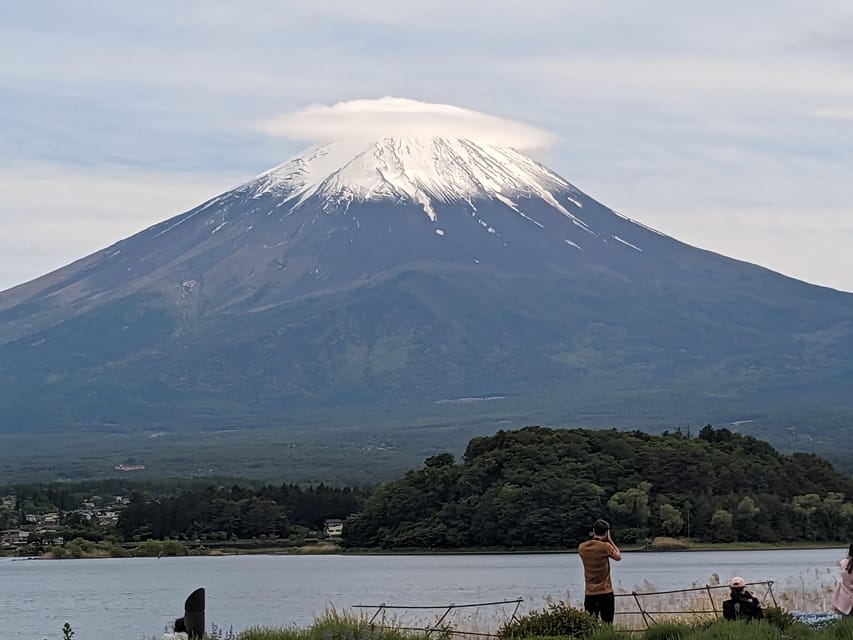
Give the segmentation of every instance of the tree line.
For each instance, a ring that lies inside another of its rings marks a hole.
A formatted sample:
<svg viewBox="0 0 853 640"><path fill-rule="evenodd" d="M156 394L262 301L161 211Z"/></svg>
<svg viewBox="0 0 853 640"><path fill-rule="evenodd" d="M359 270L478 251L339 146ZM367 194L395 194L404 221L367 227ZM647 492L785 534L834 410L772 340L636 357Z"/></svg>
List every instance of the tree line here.
<svg viewBox="0 0 853 640"><path fill-rule="evenodd" d="M27 524L26 516L59 512L59 527L46 533L30 532L30 540L36 544L62 537L68 540L75 538L96 542L127 542L157 539L220 541L235 539L270 538L305 537L322 530L325 518L344 518L359 511L370 491L362 488L335 487L322 484L316 486L247 484L231 481L226 484L210 484L210 480L168 480L120 481L103 480L95 482L40 484L19 484L0 487L0 495L11 495L16 497L13 509L0 509L0 529ZM121 514L115 527L100 525L94 512L107 505ZM116 495L128 499L127 504L116 506L114 502Z"/></svg>
<svg viewBox="0 0 853 640"><path fill-rule="evenodd" d="M449 453L434 456L400 480L379 486L365 502L363 510L345 522L345 543L353 547L414 548L513 547L549 548L571 546L588 537L590 523L600 516L612 521L615 535L623 542L644 542L659 536L684 537L713 542L752 541L764 542L849 540L853 533L853 481L813 454L782 455L763 441L731 431L707 426L694 438L680 432L651 435L645 433L531 427L472 439L459 463Z"/></svg>
<svg viewBox="0 0 853 640"><path fill-rule="evenodd" d="M235 484L229 487L210 486L202 490L184 490L172 495L156 497L135 490L130 496L130 501L121 514L117 528L125 540L164 539L204 540L248 539L262 536L277 538L288 537L293 527L322 532L324 520L330 518L344 518L361 510L365 498L369 492L363 489L341 488L322 485L306 487L290 484L278 486L266 485L256 489Z"/></svg>
<svg viewBox="0 0 853 640"><path fill-rule="evenodd" d="M449 452L433 456L398 480L367 489L328 486L268 485L196 480L189 482L153 481L137 485L126 481L6 487L18 498L15 512L5 512L5 519L22 522L25 514L53 509L68 511L102 496L129 495L116 527L108 530L74 512L62 516L60 533L89 540L142 541L152 539L219 541L238 539L304 537L322 529L325 518L345 518L344 545L360 548L557 548L575 545L588 536L590 523L601 516L609 519L620 542L641 543L662 535L714 542L753 541L767 542L853 540L853 480L813 454L781 454L762 440L708 425L694 437L678 432L657 435L629 432L531 427L472 439L459 462Z"/></svg>

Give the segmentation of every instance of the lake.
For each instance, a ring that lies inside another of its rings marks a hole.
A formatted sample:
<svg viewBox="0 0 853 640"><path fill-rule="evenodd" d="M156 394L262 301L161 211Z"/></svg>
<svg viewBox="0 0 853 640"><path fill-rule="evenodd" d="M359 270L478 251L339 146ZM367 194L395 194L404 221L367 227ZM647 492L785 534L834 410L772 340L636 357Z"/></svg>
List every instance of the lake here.
<svg viewBox="0 0 853 640"><path fill-rule="evenodd" d="M341 610L356 604L434 605L472 603L524 598L526 607L544 607L545 598L582 600L582 576L579 558L574 554L474 554L470 555L297 555L114 559L45 561L0 559L0 624L4 640L50 640L61 638L61 627L67 620L74 628L77 640L134 640L163 634L164 626L182 614L183 601L192 590L201 586L207 589L207 622L240 630L252 625L306 625L329 604ZM750 581L773 580L779 583L774 589L817 592L833 583L844 548L812 550L625 553L622 562L614 564L613 573L617 588L629 590L651 584L658 590L684 588L709 582L715 573L723 582L738 574ZM507 611L480 610L483 619L496 620ZM813 608L823 606L822 601L811 603Z"/></svg>

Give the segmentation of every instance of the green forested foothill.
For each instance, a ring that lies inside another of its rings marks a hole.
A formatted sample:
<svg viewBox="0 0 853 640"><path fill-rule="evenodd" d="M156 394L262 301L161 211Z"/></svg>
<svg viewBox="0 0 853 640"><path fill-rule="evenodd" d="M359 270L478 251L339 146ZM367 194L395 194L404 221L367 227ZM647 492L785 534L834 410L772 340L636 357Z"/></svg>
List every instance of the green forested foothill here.
<svg viewBox="0 0 853 640"><path fill-rule="evenodd" d="M708 425L693 437L680 432L651 435L645 433L532 427L471 439L460 463L449 452L429 457L421 468L371 490L327 486L263 485L243 482L199 480L112 481L0 487L0 494L14 497L14 508L0 509L0 528L29 528L31 545L52 545L57 538L129 544L156 538L196 541L299 540L316 538L326 518L345 519L343 543L352 548L417 549L506 548L565 548L587 538L591 522L602 516L612 521L619 542L643 543L660 536L706 542L821 542L853 539L853 480L813 454L782 455L764 441ZM58 528L42 531L27 518L58 511ZM104 523L103 512L118 512L118 524Z"/></svg>
<svg viewBox="0 0 853 640"><path fill-rule="evenodd" d="M434 456L400 480L380 485L365 503L363 511L349 518L344 527L345 544L355 547L412 548L515 547L558 547L575 544L589 536L590 523L602 516L611 520L618 541L643 542L657 536L683 536L713 542L755 541L764 542L849 540L853 531L853 479L838 473L828 462L812 454L782 455L765 442L727 430L706 427L694 438L680 432L651 435L639 432L564 430L533 427L472 439L459 463L449 453Z"/></svg>

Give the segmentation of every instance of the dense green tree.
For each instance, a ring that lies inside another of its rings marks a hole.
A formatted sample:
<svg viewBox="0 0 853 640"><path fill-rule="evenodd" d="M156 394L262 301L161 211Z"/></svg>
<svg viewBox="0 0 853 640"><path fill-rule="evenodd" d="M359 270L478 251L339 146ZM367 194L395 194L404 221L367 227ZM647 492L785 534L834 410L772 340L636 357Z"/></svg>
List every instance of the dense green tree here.
<svg viewBox="0 0 853 640"><path fill-rule="evenodd" d="M649 504L649 495L652 485L646 481L624 491L614 493L608 501L608 507L613 514L621 517L625 523L640 528L645 528L651 515Z"/></svg>
<svg viewBox="0 0 853 640"><path fill-rule="evenodd" d="M660 526L663 532L669 536L674 536L680 533L684 525L684 519L680 511L670 503L665 503L660 506L659 512Z"/></svg>
<svg viewBox="0 0 853 640"><path fill-rule="evenodd" d="M143 541L148 539L207 540L302 535L321 529L325 518L346 518L344 544L361 547L459 548L468 547L571 547L587 537L592 523L599 516L610 520L619 541L643 541L662 535L686 535L696 539L757 541L846 540L853 538L853 481L813 454L782 455L760 440L725 429L706 427L694 438L679 432L656 435L639 432L560 430L531 427L472 439L459 462L450 454L435 455L397 481L386 483L372 491L325 486L269 485L198 480L114 480L6 487L0 493L17 495L17 504L6 519L11 525L28 515L75 509L94 496L130 496L115 531L78 516L61 519L59 533L67 539L98 541L120 538Z"/></svg>
<svg viewBox="0 0 853 640"><path fill-rule="evenodd" d="M276 537L287 536L293 524L315 531L322 530L324 520L328 518L344 518L360 510L367 492L363 490L344 489L325 486L303 487L292 485L266 485L256 489L239 485L224 488L210 486L203 489L190 489L171 494L155 496L134 492L119 519L117 529L127 539L188 539L219 540L231 538Z"/></svg>
<svg viewBox="0 0 853 640"><path fill-rule="evenodd" d="M733 525L740 538L747 539L754 539L756 535L757 524L756 519L761 510L757 505L755 499L748 495L741 498L738 502L733 514Z"/></svg>
<svg viewBox="0 0 853 640"><path fill-rule="evenodd" d="M712 540L716 542L730 542L735 540L736 536L733 524L733 517L731 513L724 509L718 509L713 514L711 518L710 525L712 536Z"/></svg>
<svg viewBox="0 0 853 640"><path fill-rule="evenodd" d="M800 536L806 538L810 538L814 536L816 529L816 516L822 502L820 496L815 493L807 493L809 494L798 495L793 497L791 505L794 513L798 517L799 531Z"/></svg>
<svg viewBox="0 0 853 640"><path fill-rule="evenodd" d="M739 540L777 541L819 539L853 535L853 506L842 498L853 490L853 481L813 455L781 455L768 444L732 431L706 426L695 439L678 432L656 436L638 432L559 430L531 427L472 439L458 464L448 456L434 456L400 480L383 485L366 501L364 510L348 519L344 530L345 544L361 547L549 547L573 545L587 537L592 522L598 517L609 518L620 541L641 541L655 536L686 534L699 539L724 541Z"/></svg>
<svg viewBox="0 0 853 640"><path fill-rule="evenodd" d="M844 516L842 514L842 509L844 505L844 494L836 492L828 492L821 502L817 510L818 526L820 531L826 532L826 539L831 540L843 540L846 529Z"/></svg>

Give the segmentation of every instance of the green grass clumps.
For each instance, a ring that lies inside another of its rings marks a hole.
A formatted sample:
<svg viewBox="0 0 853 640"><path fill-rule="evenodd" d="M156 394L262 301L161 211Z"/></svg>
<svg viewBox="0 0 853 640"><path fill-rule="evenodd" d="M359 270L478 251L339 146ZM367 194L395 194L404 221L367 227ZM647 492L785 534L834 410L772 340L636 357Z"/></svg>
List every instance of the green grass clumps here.
<svg viewBox="0 0 853 640"><path fill-rule="evenodd" d="M692 625L680 622L663 622L651 626L643 635L644 640L686 640L695 629Z"/></svg>
<svg viewBox="0 0 853 640"><path fill-rule="evenodd" d="M571 607L564 602L550 603L546 609L532 611L503 625L498 632L499 637L506 640L548 636L571 637L580 637L588 635L600 625L596 618L582 610Z"/></svg>
<svg viewBox="0 0 853 640"><path fill-rule="evenodd" d="M844 620L833 622L821 628L814 628L794 621L789 614L769 610L764 612L769 615L762 621L745 621L731 622L720 620L702 622L695 624L666 622L652 625L647 630L630 634L612 627L600 626L585 636L585 640L663 640L853 640L853 620Z"/></svg>
<svg viewBox="0 0 853 640"><path fill-rule="evenodd" d="M787 630L795 624L795 618L789 613L780 607L768 607L763 609L764 617L764 621L773 625L779 628L783 631Z"/></svg>
<svg viewBox="0 0 853 640"><path fill-rule="evenodd" d="M260 627L250 628L237 635L237 640L426 640L426 634L418 632L408 632L392 622L382 621L376 624L370 624L367 618L350 613L340 613L333 609L329 609L310 626L306 628L264 628ZM443 638L445 634L435 633L432 637L436 640Z"/></svg>
<svg viewBox="0 0 853 640"><path fill-rule="evenodd" d="M299 640L304 632L304 630L285 628L276 628L252 627L241 632L238 636L238 640Z"/></svg>
<svg viewBox="0 0 853 640"><path fill-rule="evenodd" d="M600 625L588 635L589 640L630 640L632 634L621 631L610 625Z"/></svg>
<svg viewBox="0 0 853 640"><path fill-rule="evenodd" d="M629 632L616 626L603 624L582 610L570 607L564 603L551 604L544 610L533 611L501 627L498 633L501 640L853 640L853 618L833 621L820 628L811 627L793 620L791 616L782 612L770 612L765 620L728 622L720 619L694 622L661 622L641 631ZM307 628L250 628L237 635L236 640L450 640L472 640L477 636L465 635L466 629L457 627L458 635L437 628L429 637L426 633L403 630L398 622L385 620L372 624L364 617L351 612L339 613L332 608Z"/></svg>
<svg viewBox="0 0 853 640"><path fill-rule="evenodd" d="M605 624L599 625L589 633L584 636L584 640L693 640L693 635L699 630L699 626L684 622L662 622L658 624L654 624L644 631L630 633L622 629Z"/></svg>

